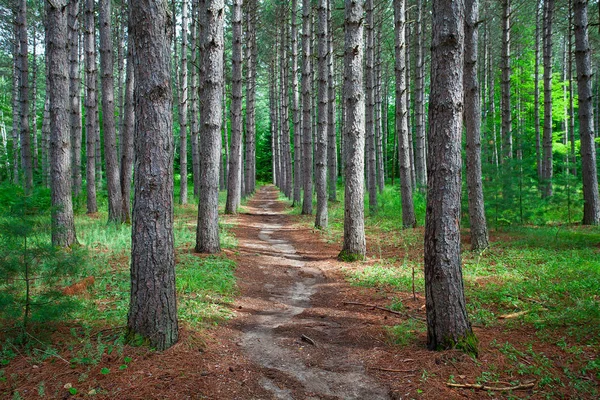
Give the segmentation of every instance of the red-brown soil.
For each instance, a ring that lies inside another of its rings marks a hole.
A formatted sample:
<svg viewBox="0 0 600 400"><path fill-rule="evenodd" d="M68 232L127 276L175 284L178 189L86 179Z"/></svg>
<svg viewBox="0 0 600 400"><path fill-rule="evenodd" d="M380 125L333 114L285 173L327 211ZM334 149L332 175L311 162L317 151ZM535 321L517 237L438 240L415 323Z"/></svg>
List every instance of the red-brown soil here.
<svg viewBox="0 0 600 400"><path fill-rule="evenodd" d="M509 343L523 351L526 343L536 343L532 349L552 362L547 368L563 382L568 382L562 371L569 361L566 353L553 344L537 340L533 328L517 324L474 329L481 343L478 360L457 351L433 352L426 350L424 332L417 332L417 339L404 346L391 345L386 327L403 322L409 317L350 303L354 302L388 307L392 298L402 298L406 313L417 319L425 318L424 298L418 294L415 300L410 294L350 286L344 279L342 268L361 268L336 260L340 246L325 243L320 234L299 224L298 217L285 214L286 204L276 200L278 192L272 187L263 187L249 202L244 213L236 217L234 232L239 242L238 248L226 253L237 262L239 296L234 304L235 318L200 334L182 328L180 343L162 353L126 346L123 355L105 355L97 366L70 368L67 362L55 357L34 364L28 356L18 357L5 368L6 382L0 382L0 398L12 398L13 391L18 390L22 398L42 398L37 394L42 381L46 398L151 399L326 399L460 399L509 398L509 392L492 392L448 387L446 382L473 383L485 372L493 372L499 386L508 386L509 382L534 383L534 388L511 393L518 398L548 398L548 392L540 386L537 375L517 375L511 371L517 362L530 366L536 363L530 356L523 356L511 361L493 343ZM568 384L554 389L552 395L561 398L576 398ZM126 369L119 370L125 356L132 357ZM597 378L592 375L583 377L598 386ZM79 389L76 395L69 394L68 385ZM101 368L110 368L110 373L102 374Z"/></svg>

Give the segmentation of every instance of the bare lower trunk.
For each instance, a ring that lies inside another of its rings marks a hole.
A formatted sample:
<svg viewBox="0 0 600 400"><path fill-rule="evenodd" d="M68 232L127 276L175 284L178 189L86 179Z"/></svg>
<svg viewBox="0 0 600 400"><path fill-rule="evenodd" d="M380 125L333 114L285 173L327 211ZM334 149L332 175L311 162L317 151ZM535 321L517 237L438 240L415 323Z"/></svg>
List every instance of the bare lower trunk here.
<svg viewBox="0 0 600 400"><path fill-rule="evenodd" d="M232 26L233 34L232 38L233 42L232 49L232 99L230 108L231 114L231 145L229 161L228 182L227 198L225 212L229 214L236 214L240 204L241 194L241 179L242 159L241 154L242 148L241 144L242 138L242 61L243 57L242 44L242 0L234 0L232 7Z"/></svg>
<svg viewBox="0 0 600 400"><path fill-rule="evenodd" d="M101 59L102 101L102 115L104 142L104 151L106 167L106 175L108 195L108 221L113 222L120 223L124 221L124 217L122 213L122 204L120 182L119 164L117 160L117 152L115 122L114 107L114 85L113 62L113 49L111 27L111 0L99 0L100 51Z"/></svg>
<svg viewBox="0 0 600 400"><path fill-rule="evenodd" d="M131 24L134 47L135 111L136 119L134 136L135 152L135 180L132 235L131 268L131 298L127 324L130 334L141 335L161 352L178 341L178 328L175 283L175 267L173 225L173 174L172 97L170 71L170 48L165 27L170 23L165 1L159 0L136 0L131 3Z"/></svg>
<svg viewBox="0 0 600 400"><path fill-rule="evenodd" d="M464 4L461 0L454 2L443 0L433 0L431 75L430 116L428 170L428 191L425 236L425 277L428 348L432 350L459 348L471 353L477 353L477 345L467 315L462 276L460 246L461 171L461 142L463 111L463 88Z"/></svg>
<svg viewBox="0 0 600 400"><path fill-rule="evenodd" d="M312 214L313 170L312 141L312 101L311 56L311 4L310 0L303 0L303 14L302 47L303 56L302 59L303 64L302 71L302 115L303 169L303 187L304 191L302 209L302 214Z"/></svg>
<svg viewBox="0 0 600 400"><path fill-rule="evenodd" d="M503 0L502 7L503 7L502 22L503 33L502 40L502 64L501 93L501 106L502 114L501 137L503 152L502 151L500 162L512 159L513 150L512 141L511 86L511 48L510 50L511 40L510 36L511 30L511 0ZM506 172L510 175L511 166L509 162Z"/></svg>
<svg viewBox="0 0 600 400"><path fill-rule="evenodd" d="M372 214L377 211L377 188L376 165L375 142L374 110L375 106L374 97L374 22L373 0L366 0L366 62L365 69L366 91L366 130L365 139L366 141L367 181L369 197L369 209Z"/></svg>
<svg viewBox="0 0 600 400"><path fill-rule="evenodd" d="M326 229L328 224L327 195L327 140L328 118L328 99L329 101L327 60L328 50L327 15L327 0L319 0L317 12L318 14L318 29L317 33L318 41L318 119L316 151L316 161L315 180L317 196L317 207L315 221L315 227L318 229Z"/></svg>
<svg viewBox="0 0 600 400"><path fill-rule="evenodd" d="M80 99L81 85L79 65L79 11L80 9L78 0L70 0L68 7L69 13L68 22L69 28L68 37L70 57L69 59L70 93L70 128L72 151L72 168L73 190L74 195L78 196L81 191L82 182L81 169L82 124L81 117L81 108Z"/></svg>
<svg viewBox="0 0 600 400"><path fill-rule="evenodd" d="M483 189L482 184L483 180L481 166L481 114L480 87L477 75L478 49L478 30L477 25L479 17L478 0L465 0L465 27L464 32L465 36L464 51L464 102L465 106L464 117L466 132L466 162L469 216L472 250L483 250L489 246L487 225L485 215Z"/></svg>
<svg viewBox="0 0 600 400"><path fill-rule="evenodd" d="M343 134L345 138L345 183L344 236L343 248L338 257L343 260L350 261L364 258L366 254L366 243L364 225L364 183L363 176L364 170L365 104L363 88L363 4L354 0L345 0L345 71L344 84L345 120Z"/></svg>
<svg viewBox="0 0 600 400"><path fill-rule="evenodd" d="M133 65L134 61L132 52L133 44L130 36L127 44L128 48L127 57L125 97L123 111L124 113L121 134L121 152L120 175L120 184L122 192L122 210L125 222L131 223L131 212L130 208L131 198L131 185L133 169L134 135L135 122L134 103L134 74Z"/></svg>
<svg viewBox="0 0 600 400"><path fill-rule="evenodd" d="M280 49L280 62L281 100L281 154L283 169L282 173L283 183L282 190L286 197L292 198L292 171L290 143L289 107L288 100L288 72L289 66L287 62L287 46L288 38L287 19L285 15L285 10L282 11L282 37Z"/></svg>
<svg viewBox="0 0 600 400"><path fill-rule="evenodd" d="M188 105L188 70L187 61L188 45L187 40L188 18L188 4L187 0L182 0L181 51L180 78L179 113L180 137L180 149L179 153L180 163L180 180L179 203L183 205L188 204L188 188L187 145Z"/></svg>
<svg viewBox="0 0 600 400"><path fill-rule="evenodd" d="M538 0L538 3L536 7L536 19L535 42L535 46L534 93L534 119L536 143L536 158L537 174L539 182L543 179L542 164L540 120L540 108L539 104L540 100L539 77L539 57L540 49L539 51L540 43L540 6L543 0Z"/></svg>
<svg viewBox="0 0 600 400"><path fill-rule="evenodd" d="M592 91L592 84L591 51L588 38L587 0L574 0L574 27L576 48L575 52L578 82L579 114L583 185L584 209L583 225L600 225L600 206L598 196L598 186L596 164L596 152L594 141Z"/></svg>
<svg viewBox="0 0 600 400"><path fill-rule="evenodd" d="M255 169L256 147L255 99L256 97L256 67L255 63L256 43L256 7L258 6L256 0L250 0L246 3L248 11L246 16L247 30L246 79L246 124L245 147L245 159L246 161L244 169L245 188L244 195L246 196L252 194L255 188Z"/></svg>
<svg viewBox="0 0 600 400"><path fill-rule="evenodd" d="M293 204L298 206L301 202L302 180L302 153L301 149L302 143L301 139L302 135L299 99L298 64L298 39L297 16L297 0L292 0L292 5L291 16L292 20L291 29L291 38L292 52L291 56L292 74L292 98L293 120L294 144L294 177Z"/></svg>
<svg viewBox="0 0 600 400"><path fill-rule="evenodd" d="M205 74L203 76L203 95L206 113L203 118L200 148L201 154L201 172L196 245L196 251L206 253L216 253L220 251L218 216L219 176L221 147L222 101L224 80L223 71L223 62L224 40L223 35L224 11L224 0L207 0L200 11L206 16L206 23L202 38L203 44L203 53Z"/></svg>
<svg viewBox="0 0 600 400"><path fill-rule="evenodd" d="M402 223L404 228L416 227L416 220L414 206L410 163L408 117L407 112L407 105L405 93L407 89L406 85L405 34L405 0L394 0L394 7L395 29L395 50L396 62L395 66L396 80L396 129L398 137L398 152L400 173L402 211Z"/></svg>
<svg viewBox="0 0 600 400"><path fill-rule="evenodd" d="M21 154L21 163L23 171L25 192L30 193L33 187L33 172L29 110L30 105L29 98L29 82L27 24L27 0L20 0L17 21L19 36L18 56L20 113L20 132Z"/></svg>
<svg viewBox="0 0 600 400"><path fill-rule="evenodd" d="M423 4L423 0L417 0L416 37L416 41L415 46L416 50L415 69L415 124L416 128L415 137L415 145L414 156L416 185L418 189L423 190L427 185L426 147L425 121L424 90L424 58L423 53L424 41Z"/></svg>
<svg viewBox="0 0 600 400"><path fill-rule="evenodd" d="M69 121L69 90L68 67L67 28L67 15L66 0L46 2L47 16L47 59L49 75L48 81L49 85L48 89L50 101L50 149L51 171L51 200L53 208L52 217L52 244L63 247L69 247L77 242L74 221L71 187L71 151Z"/></svg>
<svg viewBox="0 0 600 400"><path fill-rule="evenodd" d="M86 143L86 177L87 213L94 213L98 211L97 207L96 192L96 149L97 103L96 83L97 79L95 45L95 4L94 0L86 0L85 5L84 36L84 52L85 74L85 101Z"/></svg>
<svg viewBox="0 0 600 400"><path fill-rule="evenodd" d="M544 0L544 43L543 47L544 59L544 119L543 142L543 157L542 162L543 166L542 170L543 174L542 191L542 197L548 197L552 196L553 160L552 149L553 137L552 130L553 126L552 119L552 24L554 4L554 0Z"/></svg>
<svg viewBox="0 0 600 400"><path fill-rule="evenodd" d="M328 89L329 93L328 120L328 136L327 153L328 167L329 201L337 201L337 154L336 127L335 123L336 113L336 103L334 67L333 30L332 15L333 0L328 0L328 28L327 32L328 40L328 56L327 60L328 66Z"/></svg>

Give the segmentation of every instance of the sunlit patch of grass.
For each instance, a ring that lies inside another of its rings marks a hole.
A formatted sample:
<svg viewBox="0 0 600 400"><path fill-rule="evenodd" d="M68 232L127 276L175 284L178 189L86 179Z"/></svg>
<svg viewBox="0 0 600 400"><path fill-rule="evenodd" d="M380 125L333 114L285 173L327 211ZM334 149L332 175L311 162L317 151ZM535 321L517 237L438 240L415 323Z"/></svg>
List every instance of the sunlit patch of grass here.
<svg viewBox="0 0 600 400"><path fill-rule="evenodd" d="M388 337L391 343L401 346L405 346L410 344L415 341L415 340L419 334L426 331L426 326L424 322L412 319L409 319L397 325L387 327L387 331Z"/></svg>
<svg viewBox="0 0 600 400"><path fill-rule="evenodd" d="M401 291L412 291L413 283L413 267L414 269L414 283L416 292L424 290L424 275L422 269L415 265L408 263L404 263L399 266L392 264L384 264L369 265L353 270L345 270L348 280L353 284L357 286L370 287L386 287Z"/></svg>

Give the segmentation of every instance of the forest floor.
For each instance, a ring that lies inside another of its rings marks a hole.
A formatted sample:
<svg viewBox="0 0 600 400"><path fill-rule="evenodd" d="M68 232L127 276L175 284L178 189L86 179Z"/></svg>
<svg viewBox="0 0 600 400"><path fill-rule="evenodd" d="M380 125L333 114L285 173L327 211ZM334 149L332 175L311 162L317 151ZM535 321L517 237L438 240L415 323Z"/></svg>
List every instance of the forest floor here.
<svg viewBox="0 0 600 400"><path fill-rule="evenodd" d="M200 331L182 325L180 343L161 354L143 347L125 346L119 353L101 350L99 363L82 369L58 354L40 363L26 357L17 357L6 366L0 390L8 398L194 399L284 399L374 399L597 398L599 383L597 328L592 328L592 337L579 341L568 334L566 326L554 326L541 336L533 324L521 321L522 314L502 314L499 309L493 323L482 323L476 318L474 331L479 340L479 354L476 359L459 351L433 352L426 350L425 301L421 287L404 290L388 285L364 285L358 279L383 259L405 259L422 251L422 246L399 246L382 238L369 237L370 251L368 261L350 264L338 261L339 242L312 228L307 218L290 214L289 204L278 199L279 193L273 186L264 186L249 200L241 214L229 218L238 243L235 248L225 250L225 255L236 262L237 297L225 306L233 313L230 320ZM478 280L478 285L487 285L496 278ZM505 236L493 240L511 240ZM451 387L455 384L473 387Z"/></svg>

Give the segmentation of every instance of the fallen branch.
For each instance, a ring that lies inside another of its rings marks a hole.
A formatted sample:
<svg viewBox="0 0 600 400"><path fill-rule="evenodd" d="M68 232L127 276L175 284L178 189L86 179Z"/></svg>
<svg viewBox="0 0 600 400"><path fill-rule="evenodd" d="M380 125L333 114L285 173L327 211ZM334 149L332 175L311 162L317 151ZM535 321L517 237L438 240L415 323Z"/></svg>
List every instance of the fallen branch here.
<svg viewBox="0 0 600 400"><path fill-rule="evenodd" d="M317 345L315 341L311 338L303 334L302 333L301 338L302 340L316 347L317 347Z"/></svg>
<svg viewBox="0 0 600 400"><path fill-rule="evenodd" d="M406 313L400 312L383 307L375 305L357 302L343 302L343 304L350 305L357 305L361 306L380 310L397 315L408 318L410 318L421 321L425 321L425 319L423 318L417 317Z"/></svg>
<svg viewBox="0 0 600 400"><path fill-rule="evenodd" d="M525 311L521 311L513 313L502 315L497 318L501 319L509 319L516 318L527 314L531 311L529 310L523 310Z"/></svg>
<svg viewBox="0 0 600 400"><path fill-rule="evenodd" d="M414 372L418 370L419 369L407 369L401 370L397 369L379 368L370 368L370 369L382 371L387 372L403 373L408 372Z"/></svg>
<svg viewBox="0 0 600 400"><path fill-rule="evenodd" d="M535 384L533 381L529 383L526 383L513 386L498 387L492 386L488 386L484 384L475 384L467 383L463 384L453 383L447 383L447 386L451 387L481 390L498 391L522 390L534 388Z"/></svg>

